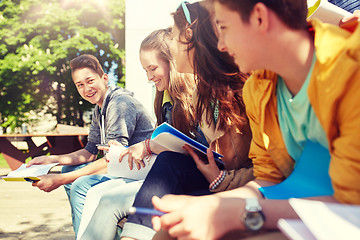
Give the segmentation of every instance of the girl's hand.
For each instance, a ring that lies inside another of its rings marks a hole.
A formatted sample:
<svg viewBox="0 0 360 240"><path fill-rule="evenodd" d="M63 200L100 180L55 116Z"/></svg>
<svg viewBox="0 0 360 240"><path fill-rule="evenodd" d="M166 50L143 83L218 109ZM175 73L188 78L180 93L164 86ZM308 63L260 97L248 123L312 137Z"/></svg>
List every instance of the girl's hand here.
<svg viewBox="0 0 360 240"><path fill-rule="evenodd" d="M145 164L143 160L147 155L147 150L144 141L133 145L127 148L123 151L120 154L119 158L119 162L121 162L122 161L124 156L128 155L128 161L130 170L134 169L133 168L133 164L134 162L138 170L142 167L144 168L145 166Z"/></svg>
<svg viewBox="0 0 360 240"><path fill-rule="evenodd" d="M209 147L207 150L207 155L208 163L204 163L195 152L193 148L188 145L184 145L184 147L183 147L190 155L194 160L198 169L204 176L208 181L210 183L220 174L220 170L216 164L212 150Z"/></svg>

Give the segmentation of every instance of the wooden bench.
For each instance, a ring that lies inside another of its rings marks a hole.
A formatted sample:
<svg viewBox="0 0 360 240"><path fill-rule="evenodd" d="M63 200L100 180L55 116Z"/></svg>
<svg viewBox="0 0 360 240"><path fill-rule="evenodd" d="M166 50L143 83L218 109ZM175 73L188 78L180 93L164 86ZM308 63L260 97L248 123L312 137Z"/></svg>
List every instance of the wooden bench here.
<svg viewBox="0 0 360 240"><path fill-rule="evenodd" d="M13 170L17 169L20 165L24 163L27 158L40 156L48 153L57 155L60 154L64 154L68 153L84 148L87 142L87 133L80 133L64 134L56 133L54 134L6 134L0 135L0 150L11 169ZM26 142L28 149L25 151L20 149L13 144L13 142ZM33 138L37 137L45 137L46 141L38 146L34 142Z"/></svg>

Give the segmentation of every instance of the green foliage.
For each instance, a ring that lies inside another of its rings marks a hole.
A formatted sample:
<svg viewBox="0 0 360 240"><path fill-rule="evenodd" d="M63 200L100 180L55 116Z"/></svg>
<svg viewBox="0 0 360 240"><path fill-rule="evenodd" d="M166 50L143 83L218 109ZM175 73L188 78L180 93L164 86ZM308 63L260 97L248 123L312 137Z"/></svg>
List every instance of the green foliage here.
<svg viewBox="0 0 360 240"><path fill-rule="evenodd" d="M62 123L83 126L82 116L84 111L89 110L92 106L80 97L72 81L69 68L69 61L80 54L89 53L95 55L108 73L112 70L118 84L123 84L123 61L125 57L124 44L124 22L125 0L78 0L74 1L68 0L6 0L0 2L0 124L4 127L13 127L18 126L27 121L27 114L30 110L35 111L42 109L52 98L54 103L47 111L57 116L58 123Z"/></svg>
<svg viewBox="0 0 360 240"><path fill-rule="evenodd" d="M9 167L6 160L5 159L1 153L0 156L0 168L9 168Z"/></svg>
<svg viewBox="0 0 360 240"><path fill-rule="evenodd" d="M3 155L0 153L0 168L9 168L9 171L11 171L9 166ZM32 158L30 157L26 159L25 162L26 163L28 163Z"/></svg>

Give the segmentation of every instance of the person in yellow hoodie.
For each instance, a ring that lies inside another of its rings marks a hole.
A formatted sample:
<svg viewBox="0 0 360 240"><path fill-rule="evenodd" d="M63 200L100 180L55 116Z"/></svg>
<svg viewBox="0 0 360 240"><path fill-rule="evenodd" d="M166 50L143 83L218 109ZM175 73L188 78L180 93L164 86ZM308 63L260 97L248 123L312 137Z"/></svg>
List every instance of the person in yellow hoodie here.
<svg viewBox="0 0 360 240"><path fill-rule="evenodd" d="M299 162L308 142L312 142L329 154L328 169L318 169L328 174L330 188L327 195L315 194L302 198L328 202L360 204L360 33L360 26L352 32L315 20L306 22L307 10L307 0L268 1L262 0L210 0L213 4L216 24L219 31L218 49L228 52L232 56L242 72L251 73L243 89L243 96L253 135L249 155L253 162L255 180L240 188L208 196L195 197L167 195L162 198L153 197L154 208L167 213L159 217L153 217L154 230L166 230L173 237L184 239L217 239L235 232L238 237L249 229L256 234L263 229L276 229L279 218L293 219L298 217L286 199L269 199L263 196L259 189L284 183L288 180ZM310 171L314 169L317 162L325 160L314 156L306 167Z"/></svg>

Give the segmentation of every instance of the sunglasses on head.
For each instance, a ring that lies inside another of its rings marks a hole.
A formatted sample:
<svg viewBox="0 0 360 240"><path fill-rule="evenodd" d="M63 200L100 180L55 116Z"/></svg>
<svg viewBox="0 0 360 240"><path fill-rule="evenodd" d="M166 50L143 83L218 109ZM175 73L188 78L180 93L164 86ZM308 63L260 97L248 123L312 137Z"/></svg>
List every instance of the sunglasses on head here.
<svg viewBox="0 0 360 240"><path fill-rule="evenodd" d="M182 1L184 2L180 2L182 3L180 4L182 8L186 19L189 24L193 23L191 22L191 18L189 10L187 7L187 3L188 4L190 3L187 1Z"/></svg>

